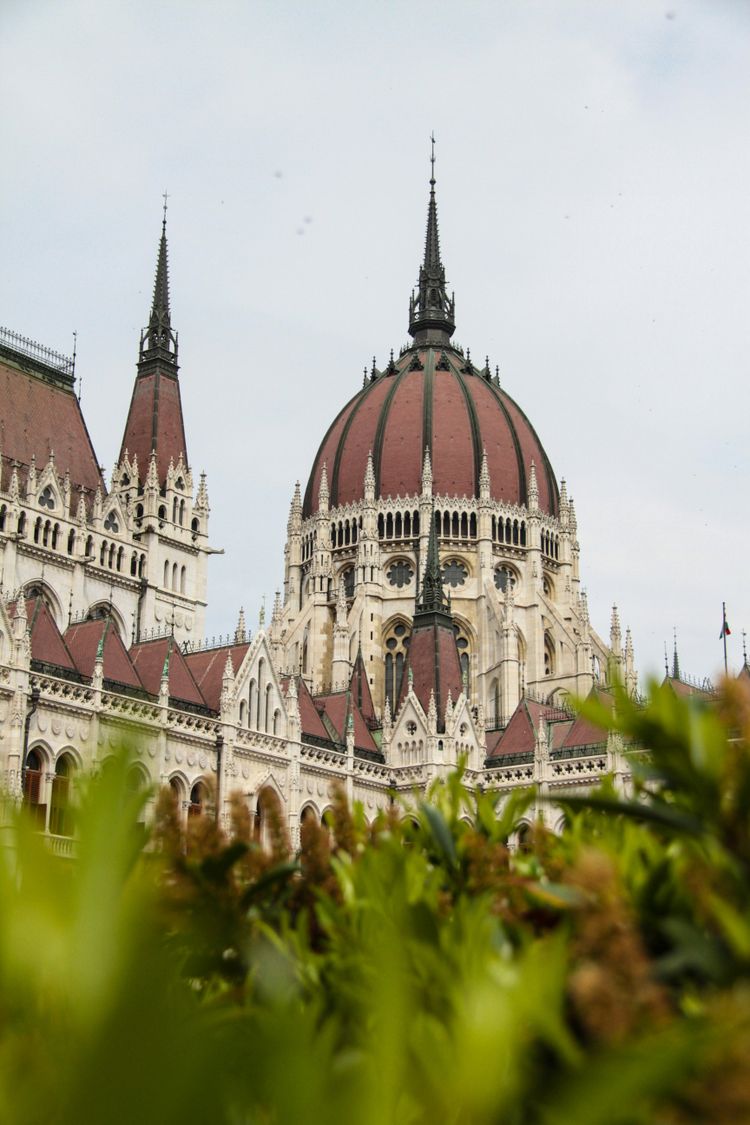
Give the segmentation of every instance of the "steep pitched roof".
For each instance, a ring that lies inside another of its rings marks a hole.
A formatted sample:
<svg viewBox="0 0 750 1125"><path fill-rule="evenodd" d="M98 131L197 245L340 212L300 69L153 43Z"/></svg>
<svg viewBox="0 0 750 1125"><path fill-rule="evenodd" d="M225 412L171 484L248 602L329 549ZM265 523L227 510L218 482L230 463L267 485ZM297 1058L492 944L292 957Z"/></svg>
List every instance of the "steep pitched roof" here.
<svg viewBox="0 0 750 1125"><path fill-rule="evenodd" d="M26 600L26 612L30 630L32 659L74 672L78 672L75 662L49 610L41 597ZM14 605L9 607L11 616L15 609Z"/></svg>
<svg viewBox="0 0 750 1125"><path fill-rule="evenodd" d="M62 477L68 470L74 491L82 487L92 494L99 487L104 492L104 484L90 437L74 390L49 381L41 373L42 365L34 365L4 347L0 359L0 445L2 452L0 483L7 490L14 461L19 463L20 484L25 484L33 455L37 470L41 471L49 460L50 451L54 451L56 472Z"/></svg>
<svg viewBox="0 0 750 1125"><path fill-rule="evenodd" d="M105 679L142 690L144 686L135 668L114 624L109 619L99 619L69 626L64 635L64 639L80 673L90 679L93 675L95 662L99 645L102 640L103 674Z"/></svg>
<svg viewBox="0 0 750 1125"><path fill-rule="evenodd" d="M250 647L250 642L230 645L196 652L185 653L185 661L200 691L208 706L217 711L219 711L223 677L226 665L227 656L231 655L234 671L238 671Z"/></svg>
<svg viewBox="0 0 750 1125"><path fill-rule="evenodd" d="M307 686L302 677L296 677L296 681L302 733L331 742L331 735L322 720Z"/></svg>
<svg viewBox="0 0 750 1125"><path fill-rule="evenodd" d="M360 648L357 654L349 684L349 689L353 703L360 711L366 722L376 723L375 711L362 653Z"/></svg>
<svg viewBox="0 0 750 1125"><path fill-rule="evenodd" d="M663 682L663 686L669 687L678 697L684 698L691 697L696 697L707 700L713 698L713 692L693 684L687 683L680 679L670 676L666 676Z"/></svg>
<svg viewBox="0 0 750 1125"><path fill-rule="evenodd" d="M346 691L316 696L314 700L316 708L325 714L336 734L337 741L344 742L346 737L347 716L350 708L353 717L355 749L365 750L369 752L378 752L378 748L367 725L361 710L353 701Z"/></svg>
<svg viewBox="0 0 750 1125"><path fill-rule="evenodd" d="M169 697L178 701L203 707L208 706L194 679L185 658L172 636L133 644L130 650L131 659L145 687L150 693L158 696L165 662L168 660Z"/></svg>

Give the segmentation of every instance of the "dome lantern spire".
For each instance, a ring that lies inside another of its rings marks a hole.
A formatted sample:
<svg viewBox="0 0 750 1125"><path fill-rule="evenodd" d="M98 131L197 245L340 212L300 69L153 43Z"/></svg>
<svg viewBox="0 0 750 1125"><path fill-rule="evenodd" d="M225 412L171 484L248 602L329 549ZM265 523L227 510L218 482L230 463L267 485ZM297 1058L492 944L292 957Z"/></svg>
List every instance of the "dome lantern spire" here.
<svg viewBox="0 0 750 1125"><path fill-rule="evenodd" d="M455 303L453 294L448 298L445 274L440 255L436 199L435 194L435 141L434 133L431 137L431 167L430 190L424 260L420 267L417 291L410 297L409 320L409 333L417 344L447 345L455 329Z"/></svg>

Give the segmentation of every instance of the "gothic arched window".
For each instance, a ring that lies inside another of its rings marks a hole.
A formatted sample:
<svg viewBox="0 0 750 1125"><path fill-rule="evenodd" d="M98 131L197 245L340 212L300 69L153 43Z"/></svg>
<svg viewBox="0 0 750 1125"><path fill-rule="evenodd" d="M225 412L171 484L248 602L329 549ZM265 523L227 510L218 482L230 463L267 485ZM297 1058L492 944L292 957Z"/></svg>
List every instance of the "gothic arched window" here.
<svg viewBox="0 0 750 1125"><path fill-rule="evenodd" d="M454 623L453 628L461 667L462 679L466 684L467 696L469 691L470 659L470 644L465 631L459 623Z"/></svg>
<svg viewBox="0 0 750 1125"><path fill-rule="evenodd" d="M397 620L387 631L385 639L385 695L389 702L393 714L399 698L410 637L408 629L405 623Z"/></svg>

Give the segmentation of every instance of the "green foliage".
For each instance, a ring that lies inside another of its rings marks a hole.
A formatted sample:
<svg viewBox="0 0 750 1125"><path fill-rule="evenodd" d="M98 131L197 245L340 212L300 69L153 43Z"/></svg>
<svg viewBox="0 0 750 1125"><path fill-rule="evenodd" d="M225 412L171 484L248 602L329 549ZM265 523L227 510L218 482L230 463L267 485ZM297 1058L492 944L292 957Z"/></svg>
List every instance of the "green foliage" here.
<svg viewBox="0 0 750 1125"><path fill-rule="evenodd" d="M434 786L427 799L368 823L337 793L330 828L305 821L299 854L292 855L279 808L268 807L269 846L261 848L241 800L233 802L231 833L223 834L210 816L192 819L184 834L169 794L160 794L150 840L138 825L143 799L127 788L127 753L83 787L77 818L77 858L61 861L19 813L0 848L0 1121L23 1124L225 1122L229 1125L428 1125L440 1125L743 1122L750 1118L750 763L750 699L729 683L712 707L655 688L645 708L618 695L614 715L587 704L592 719L615 730L631 747L635 785L627 797L608 782L596 793L565 802L570 826L559 839L537 824L528 850L514 853L507 844L534 795L471 793L459 773Z"/></svg>

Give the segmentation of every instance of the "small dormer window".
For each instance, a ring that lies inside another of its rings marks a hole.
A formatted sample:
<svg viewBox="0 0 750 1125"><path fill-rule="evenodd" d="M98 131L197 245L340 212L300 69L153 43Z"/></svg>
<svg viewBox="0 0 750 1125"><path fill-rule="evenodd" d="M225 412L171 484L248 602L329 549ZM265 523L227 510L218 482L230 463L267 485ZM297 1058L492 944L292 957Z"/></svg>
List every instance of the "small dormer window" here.
<svg viewBox="0 0 750 1125"><path fill-rule="evenodd" d="M104 523L104 529L112 533L119 533L119 524L116 518L114 511L110 511L108 514Z"/></svg>
<svg viewBox="0 0 750 1125"><path fill-rule="evenodd" d="M51 510L55 505L55 497L52 488L48 485L43 490L39 498L39 505L43 508Z"/></svg>
<svg viewBox="0 0 750 1125"><path fill-rule="evenodd" d="M185 485L183 478L179 477L176 482L175 486L178 491L184 491Z"/></svg>

